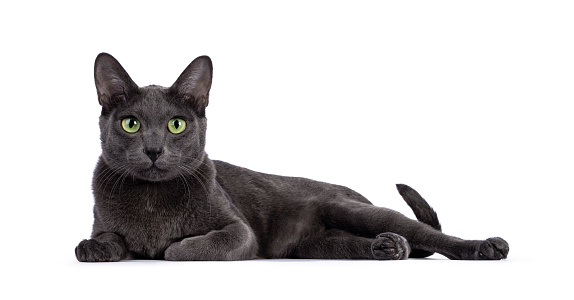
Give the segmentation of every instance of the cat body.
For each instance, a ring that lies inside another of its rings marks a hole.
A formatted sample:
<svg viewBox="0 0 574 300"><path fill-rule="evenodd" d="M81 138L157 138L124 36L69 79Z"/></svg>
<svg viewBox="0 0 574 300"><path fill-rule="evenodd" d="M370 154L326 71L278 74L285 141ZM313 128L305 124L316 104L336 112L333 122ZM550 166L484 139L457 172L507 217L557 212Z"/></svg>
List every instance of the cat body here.
<svg viewBox="0 0 574 300"><path fill-rule="evenodd" d="M442 234L436 214L418 193L406 185L397 185L399 192L414 212L419 222L392 210L374 206L361 195L346 187L301 178L280 176L260 173L209 158L204 149L206 126L205 109L208 103L212 74L211 60L204 56L193 61L170 88L156 86L138 87L115 58L102 52L97 58L95 65L95 80L102 111L100 122L102 153L95 170L92 185L95 200L92 239L84 240L75 248L78 261L118 261L124 259L207 260L238 260L260 258L376 259L405 259L409 257L426 257L436 251L452 259L504 259L508 252L508 244L501 238L471 241Z"/></svg>

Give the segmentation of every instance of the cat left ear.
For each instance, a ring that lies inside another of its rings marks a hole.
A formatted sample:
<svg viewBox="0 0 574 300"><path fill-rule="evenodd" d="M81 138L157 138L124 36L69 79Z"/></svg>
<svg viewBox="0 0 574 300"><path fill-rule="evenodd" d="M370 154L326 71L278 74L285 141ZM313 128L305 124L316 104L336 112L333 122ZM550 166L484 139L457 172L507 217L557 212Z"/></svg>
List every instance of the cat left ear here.
<svg viewBox="0 0 574 300"><path fill-rule="evenodd" d="M109 110L118 102L125 102L132 94L137 92L138 87L125 70L115 58L109 54L105 53L100 53L96 59L94 69L94 75L98 96L98 100L100 104L105 110Z"/></svg>
<svg viewBox="0 0 574 300"><path fill-rule="evenodd" d="M205 108L207 107L209 100L209 92L211 87L213 68L211 59L207 56L200 56L191 62L171 87L170 90L173 92L186 103L190 104L196 113L201 117L205 116Z"/></svg>

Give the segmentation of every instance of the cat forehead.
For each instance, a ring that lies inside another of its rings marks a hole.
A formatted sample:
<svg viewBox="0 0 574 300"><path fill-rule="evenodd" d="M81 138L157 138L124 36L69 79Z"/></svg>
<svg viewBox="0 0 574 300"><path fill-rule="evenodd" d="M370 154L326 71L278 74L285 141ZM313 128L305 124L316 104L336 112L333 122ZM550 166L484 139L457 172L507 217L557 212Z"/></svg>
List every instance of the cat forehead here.
<svg viewBox="0 0 574 300"><path fill-rule="evenodd" d="M142 118L158 118L178 116L184 116L191 113L188 108L174 101L173 100L168 88L155 85L140 88L137 96L131 99L129 99L123 109L123 113L132 113L137 115Z"/></svg>
<svg viewBox="0 0 574 300"><path fill-rule="evenodd" d="M140 87L139 90L140 94L146 98L157 98L161 97L164 98L168 96L169 90L168 88L156 85L151 85L144 87Z"/></svg>
<svg viewBox="0 0 574 300"><path fill-rule="evenodd" d="M160 86L149 86L145 87L139 88L139 97L133 100L133 104L132 102L134 108L139 108L144 111L155 112L161 112L173 106L169 102L169 96L168 89Z"/></svg>

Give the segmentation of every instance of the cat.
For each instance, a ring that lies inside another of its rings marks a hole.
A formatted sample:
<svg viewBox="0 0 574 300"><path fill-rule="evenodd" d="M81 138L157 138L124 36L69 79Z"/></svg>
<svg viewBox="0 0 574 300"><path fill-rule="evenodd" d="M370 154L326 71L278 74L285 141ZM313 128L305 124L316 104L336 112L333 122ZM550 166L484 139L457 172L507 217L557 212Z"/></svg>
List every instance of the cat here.
<svg viewBox="0 0 574 300"><path fill-rule="evenodd" d="M205 111L209 101L213 69L210 57L202 56L192 61L171 87L150 86L138 87L117 60L109 54L101 53L96 58L94 70L98 99L102 108L99 122L102 151L93 175L94 217L91 239L81 241L74 251L79 262L105 262L132 259L161 259L173 261L208 260L242 260L266 258L361 259L393 260L428 257L436 252L455 260L498 260L506 258L510 248L506 241L499 237L483 240L465 240L443 234L436 213L414 189L402 184L396 185L399 193L415 213L416 221L392 210L375 206L360 194L346 187L300 178L264 174L223 162L209 159L205 151L206 121Z"/></svg>

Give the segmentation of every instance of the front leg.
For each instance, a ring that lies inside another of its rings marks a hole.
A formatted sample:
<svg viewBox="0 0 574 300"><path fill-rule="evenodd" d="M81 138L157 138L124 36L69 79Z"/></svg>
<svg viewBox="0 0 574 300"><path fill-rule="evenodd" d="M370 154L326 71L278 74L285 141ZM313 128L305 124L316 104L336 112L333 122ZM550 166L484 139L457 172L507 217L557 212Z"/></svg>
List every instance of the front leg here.
<svg viewBox="0 0 574 300"><path fill-rule="evenodd" d="M110 262L119 261L126 258L128 252L123 239L115 233L103 233L91 239L81 241L74 251L79 262Z"/></svg>
<svg viewBox="0 0 574 300"><path fill-rule="evenodd" d="M166 260L177 261L206 260L242 260L255 258L257 250L257 244L255 236L252 230L243 221L238 221L227 226L220 230L214 230L205 235L186 238L181 241L171 244L166 250L164 256Z"/></svg>

